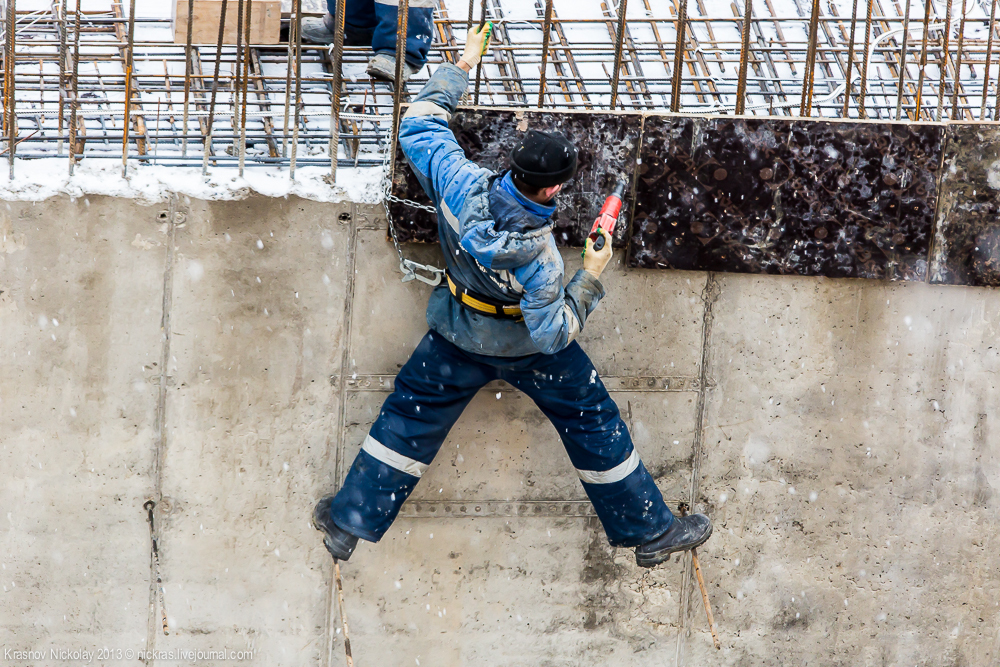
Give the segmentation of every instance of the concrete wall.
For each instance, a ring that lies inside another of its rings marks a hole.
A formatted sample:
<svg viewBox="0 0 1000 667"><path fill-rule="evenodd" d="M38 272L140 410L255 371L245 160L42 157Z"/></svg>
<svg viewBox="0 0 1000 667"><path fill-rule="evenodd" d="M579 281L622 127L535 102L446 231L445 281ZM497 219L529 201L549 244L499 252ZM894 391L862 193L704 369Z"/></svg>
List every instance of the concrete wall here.
<svg viewBox="0 0 1000 667"><path fill-rule="evenodd" d="M636 567L630 550L609 548L553 429L526 397L505 386L488 387L475 399L390 533L379 545L363 544L342 570L356 666L419 665L996 665L1000 657L998 505L1000 501L1000 432L993 409L998 396L1000 291L840 280L624 270L618 256L606 279L609 295L581 337L630 424L638 449L671 503L689 499L713 517L717 529L701 556L724 649L714 651L687 557L647 572ZM4 660L3 664L81 664L47 659L53 650L253 650L252 665L343 665L343 644L331 588L332 564L309 522L310 507L344 474L397 371L423 333L427 286L401 283L379 208L254 197L242 202L172 201L157 207L94 197L0 206L0 650L44 651L46 660ZM438 250L419 246L406 252L432 262ZM148 500L159 553L152 555ZM565 251L571 271L580 262L577 251ZM115 654L90 664L121 664Z"/></svg>

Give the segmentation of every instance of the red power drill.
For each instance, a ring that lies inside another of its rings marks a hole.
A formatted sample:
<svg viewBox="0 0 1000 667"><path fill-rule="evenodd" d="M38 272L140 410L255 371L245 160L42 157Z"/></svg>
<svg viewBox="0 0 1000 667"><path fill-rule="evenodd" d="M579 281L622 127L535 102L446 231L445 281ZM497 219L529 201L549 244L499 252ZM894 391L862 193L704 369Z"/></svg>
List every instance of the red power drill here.
<svg viewBox="0 0 1000 667"><path fill-rule="evenodd" d="M596 251L600 251L605 245L605 236L598 233L598 229L604 229L609 237L613 235L614 229L621 211L625 191L627 184L625 179L619 178L613 191L606 199L588 237L593 243L592 248Z"/></svg>

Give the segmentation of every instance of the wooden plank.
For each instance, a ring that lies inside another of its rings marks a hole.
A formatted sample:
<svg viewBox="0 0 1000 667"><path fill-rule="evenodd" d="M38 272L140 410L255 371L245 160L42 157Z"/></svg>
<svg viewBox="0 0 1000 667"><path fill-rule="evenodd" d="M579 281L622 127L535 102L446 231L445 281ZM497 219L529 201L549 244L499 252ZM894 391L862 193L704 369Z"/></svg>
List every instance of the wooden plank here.
<svg viewBox="0 0 1000 667"><path fill-rule="evenodd" d="M253 4L250 39L252 44L278 44L280 34L281 4L280 0L255 0ZM192 43L197 44L217 44L222 0L194 0L194 24L192 30ZM174 44L186 44L188 0L176 0L174 26ZM224 43L235 45L237 41L238 11L238 2L230 1L227 5Z"/></svg>

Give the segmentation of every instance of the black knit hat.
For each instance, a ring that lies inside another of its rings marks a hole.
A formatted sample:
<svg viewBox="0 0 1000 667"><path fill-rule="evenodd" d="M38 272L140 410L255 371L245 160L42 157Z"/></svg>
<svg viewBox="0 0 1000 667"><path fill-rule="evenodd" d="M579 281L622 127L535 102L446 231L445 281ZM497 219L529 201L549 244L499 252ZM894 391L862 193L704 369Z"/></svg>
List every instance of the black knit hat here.
<svg viewBox="0 0 1000 667"><path fill-rule="evenodd" d="M577 168L578 156L578 149L561 134L556 132L551 133L529 130L511 152L510 159L512 174L515 179L529 186L537 188L546 188L566 182L574 176Z"/></svg>

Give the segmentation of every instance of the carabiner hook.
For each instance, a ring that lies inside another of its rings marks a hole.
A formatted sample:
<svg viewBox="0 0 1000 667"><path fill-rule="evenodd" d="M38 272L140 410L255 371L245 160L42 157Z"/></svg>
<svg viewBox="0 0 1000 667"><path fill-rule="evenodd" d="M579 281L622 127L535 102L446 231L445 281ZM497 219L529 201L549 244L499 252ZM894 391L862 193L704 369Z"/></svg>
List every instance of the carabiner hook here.
<svg viewBox="0 0 1000 667"><path fill-rule="evenodd" d="M442 281L445 271L436 267L420 264L407 259L403 259L400 264L400 270L404 275L400 282L406 283L415 279L433 287L439 285ZM432 274L432 278L426 277L416 272L423 271Z"/></svg>

